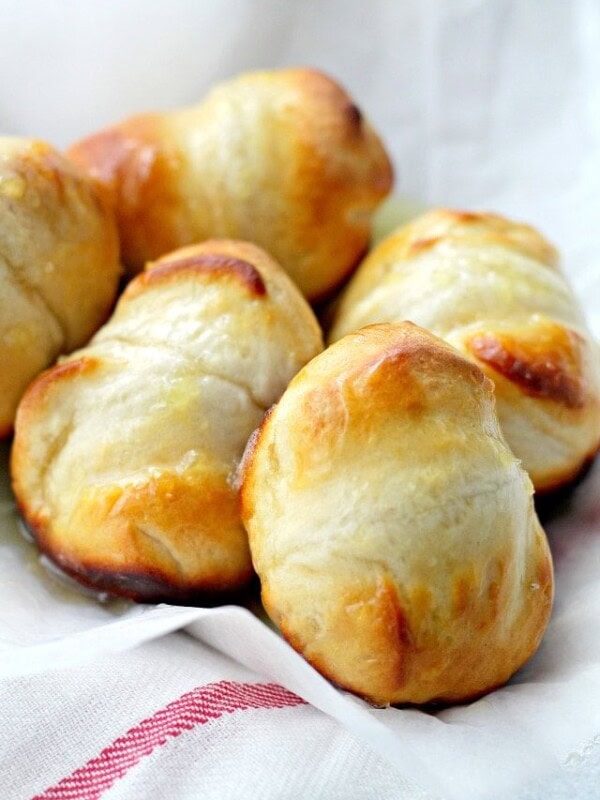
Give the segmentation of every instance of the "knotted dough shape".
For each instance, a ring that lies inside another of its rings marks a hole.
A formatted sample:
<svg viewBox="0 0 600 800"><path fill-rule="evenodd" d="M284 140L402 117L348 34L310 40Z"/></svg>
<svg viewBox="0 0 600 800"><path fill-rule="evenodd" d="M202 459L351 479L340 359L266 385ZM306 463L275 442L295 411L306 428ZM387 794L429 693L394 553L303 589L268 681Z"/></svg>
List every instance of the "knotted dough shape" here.
<svg viewBox="0 0 600 800"><path fill-rule="evenodd" d="M495 413L492 384L479 369L443 341L409 323L372 325L341 339L301 370L250 442L243 461L242 516L248 532L254 565L261 580L264 607L290 643L330 680L378 704L464 701L504 683L536 650L550 615L553 592L552 562L546 538L533 508L531 482L503 439Z"/></svg>
<svg viewBox="0 0 600 800"><path fill-rule="evenodd" d="M577 299L559 268L557 251L534 229L493 214L441 210L430 212L394 232L369 254L344 292L330 332L330 342L370 323L410 320L440 336L472 360L494 381L499 419L507 441L524 466L538 491L550 491L572 480L597 451L600 444L600 352L587 327Z"/></svg>
<svg viewBox="0 0 600 800"><path fill-rule="evenodd" d="M129 284L112 317L87 346L42 375L27 391L19 408L12 459L13 485L20 509L42 550L68 573L85 584L139 600L186 599L195 595L220 594L242 588L253 575L245 530L240 519L234 477L246 441L293 375L322 348L321 331L311 310L289 278L268 255L250 243L211 241L175 252L153 264Z"/></svg>
<svg viewBox="0 0 600 800"><path fill-rule="evenodd" d="M180 246L213 237L245 239L262 246L279 261L311 302L325 296L344 280L363 255L369 242L372 213L392 187L391 164L380 140L347 93L338 84L318 71L300 68L248 73L215 87L200 105L179 111L141 114L72 145L68 154L98 180L117 211L124 261L132 273L140 270L145 262Z"/></svg>

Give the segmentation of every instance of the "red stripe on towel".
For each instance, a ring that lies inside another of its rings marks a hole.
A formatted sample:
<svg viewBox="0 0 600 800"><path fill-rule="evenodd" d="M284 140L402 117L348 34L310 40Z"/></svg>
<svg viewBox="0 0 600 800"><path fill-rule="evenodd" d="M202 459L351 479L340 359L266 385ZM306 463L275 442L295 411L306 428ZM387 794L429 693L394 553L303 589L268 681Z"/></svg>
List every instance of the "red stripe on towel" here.
<svg viewBox="0 0 600 800"><path fill-rule="evenodd" d="M186 693L129 730L80 768L31 800L96 800L142 759L169 740L199 725L205 724L224 715L246 710L291 707L304 704L304 700L277 684L251 684L223 681L202 686Z"/></svg>

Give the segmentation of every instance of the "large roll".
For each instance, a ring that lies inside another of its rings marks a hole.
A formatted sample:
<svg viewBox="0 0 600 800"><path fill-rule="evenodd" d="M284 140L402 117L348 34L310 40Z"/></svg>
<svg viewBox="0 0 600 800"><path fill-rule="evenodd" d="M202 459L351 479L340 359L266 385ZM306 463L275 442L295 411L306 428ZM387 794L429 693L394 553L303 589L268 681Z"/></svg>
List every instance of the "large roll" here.
<svg viewBox="0 0 600 800"><path fill-rule="evenodd" d="M392 179L391 165L381 142L347 93L331 79L312 69L283 69L243 75L215 88L199 106L177 112L141 114L82 140L70 149L70 156L98 180L117 210L124 259L132 274L140 270L145 262L183 245L214 237L246 239L266 248L281 264L312 302L331 292L353 270L369 243L371 214L390 190Z"/></svg>
<svg viewBox="0 0 600 800"><path fill-rule="evenodd" d="M468 700L505 682L536 650L550 615L553 591L552 565L548 544L533 507L531 482L503 438L495 414L492 384L479 369L443 341L409 323L372 325L340 340L308 364L293 381L248 446L243 462L242 511L266 610L291 644L330 680L378 704Z"/></svg>
<svg viewBox="0 0 600 800"><path fill-rule="evenodd" d="M392 234L369 254L344 293L329 336L331 341L370 323L411 320L447 340L482 368L495 384L498 414L505 438L530 475L538 492L551 490L571 481L600 446L600 351L587 328L580 306L559 267L557 251L534 229L496 215L442 210L430 212Z"/></svg>
<svg viewBox="0 0 600 800"><path fill-rule="evenodd" d="M247 538L240 519L234 477L246 441L293 375L322 348L321 332L309 306L284 272L261 249L246 243L216 241L178 251L156 263L129 284L112 317L88 345L39 377L25 394L17 416L12 462L13 485L19 506L41 549L65 571L85 584L139 600L186 599L198 594L222 594L245 586L252 574Z"/></svg>

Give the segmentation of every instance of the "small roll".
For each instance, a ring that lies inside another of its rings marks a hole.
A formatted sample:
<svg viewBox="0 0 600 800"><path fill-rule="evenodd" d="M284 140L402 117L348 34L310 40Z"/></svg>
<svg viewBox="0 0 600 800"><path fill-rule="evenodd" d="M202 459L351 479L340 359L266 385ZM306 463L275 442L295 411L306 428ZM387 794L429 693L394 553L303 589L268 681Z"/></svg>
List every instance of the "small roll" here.
<svg viewBox="0 0 600 800"><path fill-rule="evenodd" d="M303 292L312 302L331 292L354 268L369 244L371 215L392 186L392 168L382 143L346 92L328 77L312 69L283 69L242 75L215 88L199 106L177 112L141 114L74 144L68 155L99 181L117 210L124 260L132 274L140 270L145 262L183 245L213 237L245 239L262 246L282 264Z"/></svg>
<svg viewBox="0 0 600 800"><path fill-rule="evenodd" d="M327 678L377 704L453 702L475 697L505 682L535 652L548 622L553 596L552 562L547 542L533 507L531 482L504 441L495 415L492 383L475 366L438 338L408 323L369 326L340 340L300 371L247 447L242 469L242 516L248 531L253 561L261 581L264 607L291 644Z"/></svg>
<svg viewBox="0 0 600 800"><path fill-rule="evenodd" d="M588 330L579 304L560 269L557 251L534 229L493 214L438 210L426 214L389 236L367 257L343 294L332 326L330 342L367 324L409 319L439 335L480 366L495 384L498 415L506 440L525 467L538 491L550 491L572 480L600 447L600 353Z"/></svg>
<svg viewBox="0 0 600 800"><path fill-rule="evenodd" d="M176 251L153 265L129 284L111 319L88 345L39 377L28 389L18 410L12 459L13 486L21 512L42 550L65 571L85 584L138 600L185 599L200 594L229 592L241 588L253 575L245 531L240 520L234 476L248 437L300 367L322 349L321 333L313 313L292 282L270 257L251 243L216 241Z"/></svg>
<svg viewBox="0 0 600 800"><path fill-rule="evenodd" d="M116 295L120 270L116 225L111 211L103 205L91 180L45 142L9 137L0 139L0 364L0 438L11 433L17 405L29 382L61 354L84 344L108 316Z"/></svg>

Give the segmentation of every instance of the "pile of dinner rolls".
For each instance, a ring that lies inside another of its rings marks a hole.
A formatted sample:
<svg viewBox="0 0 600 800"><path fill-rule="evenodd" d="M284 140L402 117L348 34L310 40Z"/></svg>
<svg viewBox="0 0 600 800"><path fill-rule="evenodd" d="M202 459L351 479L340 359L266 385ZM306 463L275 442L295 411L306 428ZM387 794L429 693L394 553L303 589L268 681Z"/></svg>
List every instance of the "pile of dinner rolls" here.
<svg viewBox="0 0 600 800"><path fill-rule="evenodd" d="M310 68L246 74L216 87L200 105L180 112L141 114L74 144L63 156L43 141L0 138L0 357L0 432L14 435L11 462L13 486L21 514L43 553L83 585L141 601L211 602L231 599L259 575L265 609L293 647L334 683L379 704L465 701L505 682L535 652L549 620L553 596L553 567L548 544L533 507L533 491L548 492L573 481L600 447L600 376L598 352L552 246L532 228L489 213L432 211L396 231L368 253L373 214L392 188L392 167L379 137L344 90L330 78ZM329 321L326 350L314 303Z"/></svg>

